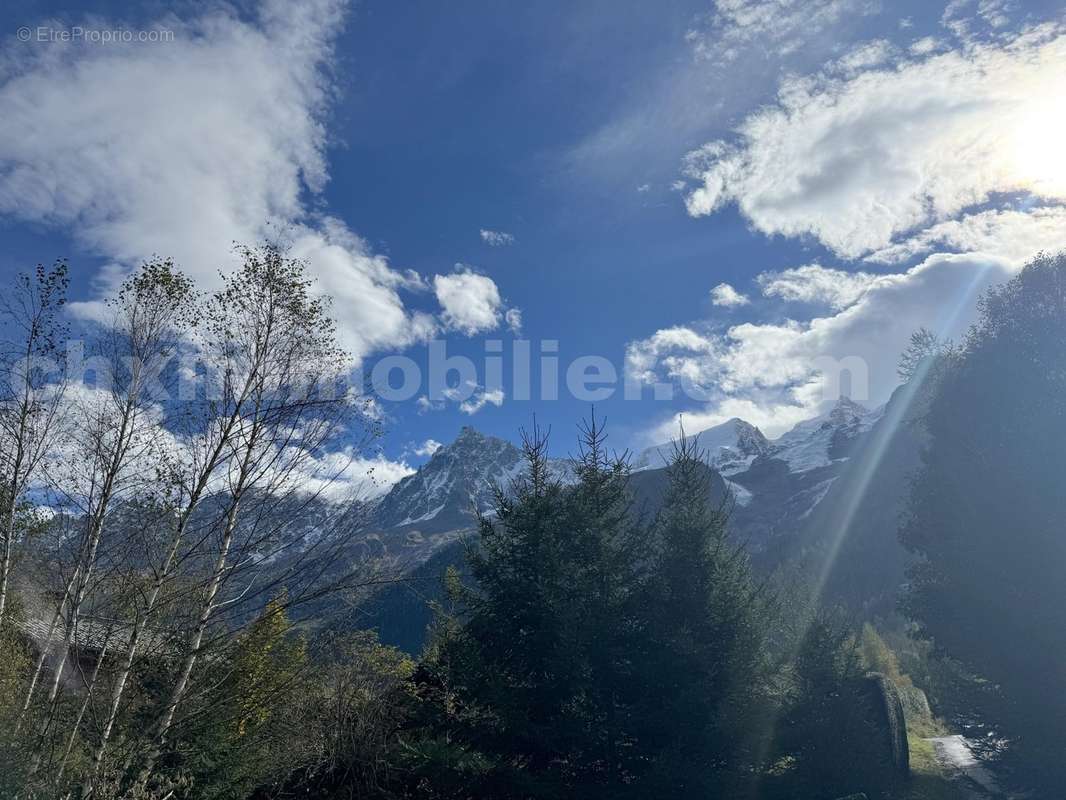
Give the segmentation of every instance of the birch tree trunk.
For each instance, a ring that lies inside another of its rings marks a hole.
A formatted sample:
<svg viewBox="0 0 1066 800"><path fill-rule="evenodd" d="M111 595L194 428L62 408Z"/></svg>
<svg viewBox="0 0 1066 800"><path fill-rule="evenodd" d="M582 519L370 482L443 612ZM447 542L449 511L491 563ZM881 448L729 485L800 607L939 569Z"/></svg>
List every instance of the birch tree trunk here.
<svg viewBox="0 0 1066 800"><path fill-rule="evenodd" d="M87 595L92 589L104 533L113 505L125 494L151 488L159 421L149 413L155 401L153 383L172 356L172 347L185 316L191 284L166 261L150 261L124 283L115 300L109 302L115 317L100 342L109 371L105 388L81 394L81 404L73 410L81 413L77 449L69 459L66 494L70 500L85 509L85 532L72 575L52 627L65 616L67 622L48 690L46 711L39 731L42 743L33 756L34 769L43 757L43 743L56 720L59 691L71 650L79 648L77 633ZM43 663L41 659L24 702L27 712L32 704ZM80 718L72 726L72 737L80 725Z"/></svg>
<svg viewBox="0 0 1066 800"><path fill-rule="evenodd" d="M64 371L56 361L61 339L65 337L66 329L59 316L66 299L68 281L66 263L58 262L50 271L40 265L33 276L24 274L17 277L11 290L0 303L0 313L22 337L18 361L3 363L0 379L3 383L0 398L0 467L7 475L7 484L0 499L0 535L3 539L0 555L0 627L8 610L18 509L31 482L36 476L42 460L52 447L58 409L63 397Z"/></svg>

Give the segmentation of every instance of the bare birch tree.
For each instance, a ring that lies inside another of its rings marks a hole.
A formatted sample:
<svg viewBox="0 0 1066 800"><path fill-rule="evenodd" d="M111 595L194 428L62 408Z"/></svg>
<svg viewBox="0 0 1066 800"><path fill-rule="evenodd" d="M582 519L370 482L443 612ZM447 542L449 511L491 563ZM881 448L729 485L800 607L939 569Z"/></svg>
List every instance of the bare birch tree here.
<svg viewBox="0 0 1066 800"><path fill-rule="evenodd" d="M33 275L18 275L9 293L0 300L0 311L11 331L12 341L8 342L0 366L0 475L4 481L0 493L0 626L7 610L14 554L18 513L34 480L38 478L42 462L54 445L58 414L64 395L64 374L60 360L60 351L66 332L62 316L68 282L67 265L60 261L49 270L39 264Z"/></svg>
<svg viewBox="0 0 1066 800"><path fill-rule="evenodd" d="M66 393L45 394L44 369L33 371L35 392L51 402L48 428L22 423L28 456L18 454L19 407L31 403L12 393L2 411L3 483L23 497L31 480L9 483L13 463L26 475L40 473L61 513L48 528L49 544L39 553L45 578L35 611L40 625L47 598L54 597L47 634L40 638L16 726L26 726L27 791L61 796L73 788L81 798L148 794L181 778L154 769L173 738L195 723L202 701L226 681L225 667L268 600L284 611L300 603L326 600L332 592L361 590L376 579L349 546L347 532L358 525L358 507L319 500L376 431L363 396L348 384L353 363L339 345L328 299L317 296L305 265L274 245L237 248L242 265L206 298L167 259L150 260L125 282L108 306L109 318L89 339L90 359L68 380ZM193 388L172 392L175 377L190 372L176 354L195 358ZM14 504L1 503L0 524L13 531ZM150 725L130 726L132 712L154 719ZM163 678L166 692L145 690ZM36 453L57 452L51 463ZM5 585L12 561L3 560Z"/></svg>
<svg viewBox="0 0 1066 800"><path fill-rule="evenodd" d="M92 363L96 387L80 386L69 408L74 421L72 441L65 458L65 468L54 476L64 502L79 516L82 532L57 615L64 631L57 647L33 769L39 765L44 744L53 728L59 691L70 653L77 648L82 609L92 589L106 525L116 502L150 489L156 455L160 450L160 377L171 358L176 342L186 322L192 284L166 260L158 259L146 263L123 284L115 299L108 304L111 317L98 342L100 351ZM49 650L47 641L41 652L26 695L25 710L30 708Z"/></svg>
<svg viewBox="0 0 1066 800"><path fill-rule="evenodd" d="M339 347L327 300L315 296L303 262L288 258L279 247L239 247L242 266L226 278L224 287L210 298L204 311L204 355L214 380L207 401L214 424L233 425L224 441L214 514L200 545L205 569L181 663L152 730L152 738L135 781L140 787L149 779L191 685L198 662L217 641L210 631L221 615L255 592L265 545L276 526L273 514L284 500L302 488L312 464L348 421L352 399L343 382L351 368L350 358ZM219 637L224 643L228 630L223 626Z"/></svg>

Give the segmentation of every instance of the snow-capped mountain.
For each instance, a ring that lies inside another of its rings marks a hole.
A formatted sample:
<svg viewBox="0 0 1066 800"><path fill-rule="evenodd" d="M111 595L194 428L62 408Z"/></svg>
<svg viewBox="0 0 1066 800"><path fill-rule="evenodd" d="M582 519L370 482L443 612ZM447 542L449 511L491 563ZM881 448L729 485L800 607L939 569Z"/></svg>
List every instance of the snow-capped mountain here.
<svg viewBox="0 0 1066 800"><path fill-rule="evenodd" d="M746 540L754 554L775 549L779 540L793 535L805 525L807 520L828 494L833 484L846 469L854 453L860 450L866 437L883 413L883 409L871 411L847 398L842 398L829 412L798 424L779 438L768 441L760 453L742 470L731 472L727 478L737 502L732 521L735 532Z"/></svg>
<svg viewBox="0 0 1066 800"><path fill-rule="evenodd" d="M757 458L777 459L786 463L792 472L801 472L830 465L834 460L847 457L843 454L847 443L871 428L883 412L883 408L872 411L843 396L829 412L800 423L777 439L769 441L757 427L739 418L734 418L724 423L691 435L698 438L698 445L707 463L725 477L730 477L749 470ZM634 469L648 469L662 467L669 461L673 443L667 442L646 449L634 461Z"/></svg>
<svg viewBox="0 0 1066 800"><path fill-rule="evenodd" d="M798 472L828 466L837 458L846 458L847 444L860 435L870 430L883 413L883 407L872 411L846 397L841 397L835 406L825 414L800 423L771 443L769 450L770 457L779 459L788 464L791 471Z"/></svg>
<svg viewBox="0 0 1066 800"><path fill-rule="evenodd" d="M770 443L758 428L739 418L734 418L726 422L698 433L698 446L708 464L724 476L730 476L748 469L757 457L768 454L771 449ZM664 466L670 459L673 449L672 443L668 442L645 449L634 461L634 469L652 469Z"/></svg>
<svg viewBox="0 0 1066 800"><path fill-rule="evenodd" d="M810 515L849 458L853 448L875 425L883 410L870 411L845 397L828 413L801 423L776 440L768 440L758 428L741 419L733 419L696 434L707 464L723 476L737 503L734 523L756 551ZM406 547L413 539L426 556L434 547L422 537L472 529L478 512L491 511L493 485L505 487L524 470L521 451L513 442L482 434L467 425L452 443L442 447L415 473L404 478L372 505L360 530L366 535L382 536L387 533L403 531ZM661 469L669 459L673 445L666 443L646 449L634 462L635 472ZM565 480L570 472L563 460L551 463L556 475Z"/></svg>
<svg viewBox="0 0 1066 800"><path fill-rule="evenodd" d="M407 526L428 526L438 529L473 524L476 510L489 511L493 484L505 486L522 471L522 456L520 450L512 443L496 437L486 436L468 426L463 428L454 442L437 450L428 462L411 475L400 480L376 505L369 525L379 528L393 528Z"/></svg>
<svg viewBox="0 0 1066 800"><path fill-rule="evenodd" d="M769 570L786 563L803 563L817 571L827 562L827 576L846 553L851 565L871 562L866 572L846 589L862 602L890 596L902 578L905 556L895 537L895 520L919 447L911 429L900 421L908 412L907 403L895 403L871 411L845 397L825 414L801 423L772 441L751 424L737 418L697 434L707 464L721 476L715 493L721 498L728 490L734 501L730 523L734 536L745 543L758 567ZM437 586L443 567L462 561L462 548L456 541L474 532L476 513L491 510L493 484L505 487L524 470L521 451L515 444L464 427L454 442L439 449L417 472L401 480L367 512L366 523L352 532L353 542L373 542L374 549L410 569L422 589L413 597L399 586L384 593L373 616L386 639L416 648L429 617L423 594L427 583ZM643 507L653 509L668 485L663 469L673 448L668 443L647 449L634 460L633 495ZM571 476L565 462L552 462L553 471L564 480ZM845 583L862 570L846 567Z"/></svg>

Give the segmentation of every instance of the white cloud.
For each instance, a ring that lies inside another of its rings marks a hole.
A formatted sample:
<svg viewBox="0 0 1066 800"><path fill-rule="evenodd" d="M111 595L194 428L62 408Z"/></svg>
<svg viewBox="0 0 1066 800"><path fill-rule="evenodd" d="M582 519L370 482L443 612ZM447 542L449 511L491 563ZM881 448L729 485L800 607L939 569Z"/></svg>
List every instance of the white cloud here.
<svg viewBox="0 0 1066 800"><path fill-rule="evenodd" d="M415 455L423 457L428 457L432 455L443 446L442 443L431 438L426 440L412 451Z"/></svg>
<svg viewBox="0 0 1066 800"><path fill-rule="evenodd" d="M776 104L749 115L739 128L737 142L714 141L688 156L687 171L704 184L687 195L687 209L694 217L710 214L727 204L735 202L757 230L767 234L812 235L843 257L853 258L889 246L897 235L946 220L1000 192L1027 191L1047 197L1066 198L1066 159L1058 143L1066 136L1066 118L1058 101L1066 78L1066 37L1048 26L1019 36L1007 44L982 44L844 78L820 76L784 80Z"/></svg>
<svg viewBox="0 0 1066 800"><path fill-rule="evenodd" d="M896 49L892 43L883 39L879 39L864 43L856 47L833 64L831 68L846 74L853 74L859 71L883 64L889 60L895 53Z"/></svg>
<svg viewBox="0 0 1066 800"><path fill-rule="evenodd" d="M332 502L346 502L353 499L370 500L385 494L396 482L416 471L404 461L393 461L380 454L373 457L364 457L348 448L330 452L310 461L304 474L299 477L300 491L318 495Z"/></svg>
<svg viewBox="0 0 1066 800"><path fill-rule="evenodd" d="M660 375L681 381L690 381L702 385L713 379L715 366L719 357L719 344L717 338L683 325L660 330L646 339L630 342L625 349L626 374L648 383L656 381ZM704 367L709 367L712 371L705 374Z"/></svg>
<svg viewBox="0 0 1066 800"><path fill-rule="evenodd" d="M941 48L942 44L939 40L931 36L927 36L912 42L909 48L910 52L916 55L921 56L927 55Z"/></svg>
<svg viewBox="0 0 1066 800"><path fill-rule="evenodd" d="M863 272L852 272L822 267L816 263L777 272L764 272L755 278L764 296L778 297L786 301L807 303L824 304L835 310L840 310L853 304L873 285L879 280L878 276Z"/></svg>
<svg viewBox="0 0 1066 800"><path fill-rule="evenodd" d="M808 41L815 38L847 16L868 14L877 9L877 3L870 0L717 0L708 26L691 29L686 36L697 58L725 64L735 61L746 51L753 48L779 55L787 55L799 49Z"/></svg>
<svg viewBox="0 0 1066 800"><path fill-rule="evenodd" d="M976 299L985 288L1010 276L1012 265L991 257L937 254L905 273L877 276L856 301L842 310L804 322L789 320L779 323L745 323L733 326L722 334L682 326L662 330L647 339L631 343L627 349L627 371L647 382L670 380L681 385L695 399L705 401L698 411L700 421L712 424L739 415L764 428L769 435L780 433L799 419L812 417L834 401L845 380L852 379L851 394L855 399L873 404L883 403L899 381L894 367L912 332L923 325L946 337L958 337L972 321Z"/></svg>
<svg viewBox="0 0 1066 800"><path fill-rule="evenodd" d="M458 331L468 336L495 329L500 324L502 300L495 282L490 278L461 267L459 272L448 275L435 275L433 281L436 297L442 309L442 319L447 329Z"/></svg>
<svg viewBox="0 0 1066 800"><path fill-rule="evenodd" d="M715 286L711 291L712 304L716 306L731 308L746 305L750 303L749 298L739 292L731 285L723 282Z"/></svg>
<svg viewBox="0 0 1066 800"><path fill-rule="evenodd" d="M866 261L889 264L901 263L939 248L986 254L1002 259L1019 268L1040 251L1056 252L1066 246L1066 206L1045 206L1023 210L1008 209L988 210L939 223L915 235L867 256Z"/></svg>
<svg viewBox="0 0 1066 800"><path fill-rule="evenodd" d="M993 38L1011 23L1010 14L1016 9L1016 3L1011 0L952 0L946 5L940 23L962 41L967 43L971 43L981 38Z"/></svg>
<svg viewBox="0 0 1066 800"><path fill-rule="evenodd" d="M156 253L173 257L183 269L209 286L215 283L234 240L249 243L278 234L293 241L295 252L308 258L325 291L335 294L343 343L359 358L374 349L405 345L425 336L429 320L407 312L399 293L417 282L398 272L337 220L311 214L304 195L320 191L327 182L325 122L335 87L326 69L347 10L344 0L315 0L301 4L264 0L248 18L221 4L191 20L164 17L159 26L175 31L173 42L93 46L57 43L31 48L11 42L0 72L0 214L64 229L89 251L112 260L96 284L104 295L139 261Z"/></svg>
<svg viewBox="0 0 1066 800"><path fill-rule="evenodd" d="M478 387L474 394L468 399L462 402L459 407L460 412L470 415L473 415L489 404L499 407L503 404L505 397L503 390L499 388L489 389Z"/></svg>
<svg viewBox="0 0 1066 800"><path fill-rule="evenodd" d="M480 236L482 241L493 247L506 246L514 243L515 237L510 233L485 229L480 229Z"/></svg>
<svg viewBox="0 0 1066 800"><path fill-rule="evenodd" d="M333 313L339 316L344 343L359 357L373 351L405 346L431 338L436 331L436 323L429 314L405 310L400 290L422 290L425 284L418 275L411 272L402 273L392 268L385 257L373 254L362 239L350 232L338 219L323 218L316 229L299 225L291 239L291 254L306 259L318 278L318 289L333 299Z"/></svg>
<svg viewBox="0 0 1066 800"><path fill-rule="evenodd" d="M445 388L433 398L427 395L420 396L416 401L416 405L419 415L432 411L441 411L445 409L448 403L458 404L458 410L465 414L474 415L487 405L501 406L505 399L505 394L502 388L496 387L489 389L472 380L468 380L462 384Z"/></svg>
<svg viewBox="0 0 1066 800"><path fill-rule="evenodd" d="M521 309L515 307L507 310L504 316L505 321L510 331L516 336L521 336L522 332L523 317Z"/></svg>

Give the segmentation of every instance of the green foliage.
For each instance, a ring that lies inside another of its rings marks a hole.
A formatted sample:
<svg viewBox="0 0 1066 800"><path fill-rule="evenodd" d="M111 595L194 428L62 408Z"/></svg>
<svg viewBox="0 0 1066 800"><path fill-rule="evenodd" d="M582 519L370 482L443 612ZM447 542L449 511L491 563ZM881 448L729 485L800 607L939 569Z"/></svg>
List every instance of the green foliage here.
<svg viewBox="0 0 1066 800"><path fill-rule="evenodd" d="M1009 282L989 292L982 302L980 320L938 378L937 393L925 421L931 440L914 486L902 540L921 559L913 569L905 608L919 624L921 633L985 682L973 684L967 700L986 723L994 725L1011 743L999 757L1013 768L1013 777L1028 788L1051 790L1066 785L1066 764L1058 755L1058 742L1066 725L1066 677L1060 667L1066 660L1066 581L1062 581L1062 564L1066 562L1066 538L1061 534L1066 505L1060 477L1066 472L1066 350L1066 255L1041 256Z"/></svg>
<svg viewBox="0 0 1066 800"><path fill-rule="evenodd" d="M901 800L969 800L972 796L952 775L946 774L945 770L936 757L933 742L912 733L909 739L912 778L908 786L896 796Z"/></svg>
<svg viewBox="0 0 1066 800"><path fill-rule="evenodd" d="M670 470L671 487L660 517L646 521L631 509L626 462L606 455L602 430L594 421L584 430L575 486L563 486L550 477L540 436L526 437L527 472L510 493L499 492L495 516L481 520L481 547L469 553L473 587L453 589L455 613L444 616L418 675L422 731L433 731L416 769L429 796L453 796L446 787L478 797L672 797L698 794L749 781L760 760L759 735L767 729L769 672L764 629L766 606L741 550L727 542L725 514L710 505L709 474L692 442L681 442Z"/></svg>
<svg viewBox="0 0 1066 800"><path fill-rule="evenodd" d="M446 626L427 666L423 686L439 706L434 728L454 730L453 739L480 752L494 767L481 790L489 796L556 796L575 786L589 793L619 786L636 769L634 748L630 746L636 708L631 660L639 645L639 629L633 618L633 602L642 586L647 535L631 517L625 486L626 465L605 455L601 431L592 424L586 434L576 486L566 489L548 475L543 438L526 440L527 475L516 484L513 496L498 492L496 517L481 521L481 547L468 556L477 588L460 590L457 599L466 624Z"/></svg>
<svg viewBox="0 0 1066 800"><path fill-rule="evenodd" d="M255 787L270 781L285 769L286 761L300 753L301 741L293 725L293 711L304 689L307 648L303 639L294 634L284 611L284 596L271 601L223 660L206 667L221 676L176 744L176 753L183 756L174 764L178 771L189 774L197 797L206 800L244 800Z"/></svg>
<svg viewBox="0 0 1066 800"><path fill-rule="evenodd" d="M10 598L8 608L0 629L0 797L13 797L23 784L25 777L26 759L25 742L16 735L14 730L17 719L26 676L31 668L32 655L23 637L18 633L17 626L23 612L16 598Z"/></svg>
<svg viewBox="0 0 1066 800"><path fill-rule="evenodd" d="M786 780L775 781L781 796L830 799L860 791L879 798L896 788L906 767L905 729L901 709L885 704L887 686L890 705L896 698L891 682L875 673L867 674L863 652L866 648L859 635L834 612L819 611L810 618L791 664L787 693L775 743L778 763L787 765Z"/></svg>
<svg viewBox="0 0 1066 800"><path fill-rule="evenodd" d="M884 675L898 686L912 685L911 679L902 673L897 656L889 647L873 625L864 622L859 635L859 653L863 666L869 671L877 672Z"/></svg>
<svg viewBox="0 0 1066 800"><path fill-rule="evenodd" d="M933 715L926 692L915 683L911 674L903 668L900 657L871 623L864 623L859 636L859 646L862 663L867 671L879 673L892 683L900 697L908 731L920 733L925 736L944 735L947 731L947 726ZM904 654L907 663L918 669L919 675L924 676L924 686L933 682L932 671L941 665L931 664L928 649L900 634L895 640L909 647Z"/></svg>
<svg viewBox="0 0 1066 800"><path fill-rule="evenodd" d="M287 771L260 786L254 798L316 797L323 800L396 796L410 781L410 762L426 757L415 754L420 750L430 752L433 742L423 737L411 744L402 736L403 727L413 718L417 702L412 679L416 664L394 647L382 646L372 632L362 631L349 634L327 634L312 646L310 678L301 686L301 696L295 699L286 741L289 745L278 761Z"/></svg>
<svg viewBox="0 0 1066 800"><path fill-rule="evenodd" d="M768 635L773 609L764 588L753 579L745 550L729 540L725 509L711 505L711 476L696 440L683 437L677 443L668 469L669 485L661 512L652 529L656 543L655 568L635 614L642 623L645 639L640 666L642 734L649 746L648 758L658 762L647 790L658 797L725 792L760 768L772 713L770 691L773 676L768 655Z"/></svg>
<svg viewBox="0 0 1066 800"><path fill-rule="evenodd" d="M405 756L399 736L399 730L412 711L414 661L395 648L380 645L374 633L364 631L345 636L329 636L320 649L320 679L317 683L311 717L313 725L309 733L320 742L316 765L309 769L305 788L313 787L319 797L369 796L387 791L400 780L395 773L401 770Z"/></svg>

